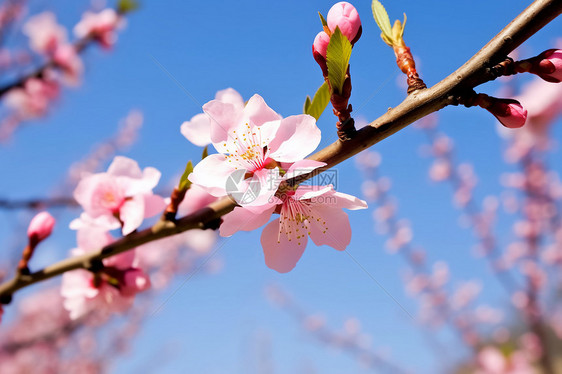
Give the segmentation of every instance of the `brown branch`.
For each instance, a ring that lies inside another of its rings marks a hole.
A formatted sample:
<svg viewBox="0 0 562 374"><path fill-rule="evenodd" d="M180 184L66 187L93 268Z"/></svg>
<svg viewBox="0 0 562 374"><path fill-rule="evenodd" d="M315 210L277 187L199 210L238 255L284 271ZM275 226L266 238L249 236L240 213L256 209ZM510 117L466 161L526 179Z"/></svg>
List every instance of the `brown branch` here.
<svg viewBox="0 0 562 374"><path fill-rule="evenodd" d="M459 69L431 88L416 91L410 95L400 104L386 113L366 127L358 131L354 138L345 142L337 141L311 156L309 159L326 162L326 166L298 178L289 180L289 184L302 182L330 168L368 148L402 129L419 119L448 105L458 105L457 97L479 85L495 78L491 68L505 59L507 55L536 32L562 13L562 0L536 0L508 25L474 56ZM30 285L56 276L68 271L81 268L90 268L92 264L106 258L131 249L143 244L192 229L203 229L234 209L236 204L227 197L175 222L131 234L99 250L84 255L66 259L33 273L14 278L0 285L0 302L8 303L13 293L20 289Z"/></svg>
<svg viewBox="0 0 562 374"><path fill-rule="evenodd" d="M59 207L78 207L79 205L74 198L70 197L57 197L53 198L17 200L4 199L0 199L0 209L12 210L23 209L41 209Z"/></svg>

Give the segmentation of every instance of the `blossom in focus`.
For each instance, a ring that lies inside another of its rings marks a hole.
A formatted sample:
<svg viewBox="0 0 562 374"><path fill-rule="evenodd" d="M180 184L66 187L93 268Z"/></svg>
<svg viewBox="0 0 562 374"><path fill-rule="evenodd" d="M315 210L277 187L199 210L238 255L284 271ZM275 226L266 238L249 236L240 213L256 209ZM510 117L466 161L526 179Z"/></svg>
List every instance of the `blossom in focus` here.
<svg viewBox="0 0 562 374"><path fill-rule="evenodd" d="M142 269L138 268L134 250L130 250L103 260L103 268L95 273L81 269L64 273L62 280L61 293L64 299L64 308L69 311L71 319L75 320L86 315L92 311L109 313L114 312L122 313L132 305L136 294L146 290L150 287L150 281L148 276ZM100 227L91 227L79 230L77 235L78 247L71 252L74 256L82 255L93 250L98 250L113 241L112 237Z"/></svg>
<svg viewBox="0 0 562 374"><path fill-rule="evenodd" d="M533 66L529 72L536 74L546 81L553 83L558 83L562 82L562 50L558 49L550 49L545 51L535 58L533 58L534 62Z"/></svg>
<svg viewBox="0 0 562 374"><path fill-rule="evenodd" d="M43 240L50 236L54 226L56 222L55 218L51 216L48 212L44 211L37 214L31 221L28 227L27 236L31 239L37 240L38 242Z"/></svg>
<svg viewBox="0 0 562 374"><path fill-rule="evenodd" d="M67 43L67 32L65 28L57 23L55 14L51 12L44 12L32 17L24 24L22 29L24 34L30 38L30 47L36 52L43 54L53 54L59 46Z"/></svg>
<svg viewBox="0 0 562 374"><path fill-rule="evenodd" d="M185 121L181 126L180 131L190 142L198 146L203 147L211 144L211 119L209 115L205 113L201 113L192 117L190 121ZM219 101L223 103L232 105L235 112L242 112L244 108L244 101L241 95L235 90L231 88L229 88L218 91L215 96L215 100Z"/></svg>
<svg viewBox="0 0 562 374"><path fill-rule="evenodd" d="M352 43L353 43L361 27L361 21L358 13L354 6L347 2L339 2L332 6L328 13L326 21L330 30L334 32L338 26L342 33Z"/></svg>
<svg viewBox="0 0 562 374"><path fill-rule="evenodd" d="M326 58L327 48L330 40L330 36L324 31L320 31L316 36L313 43L313 53L314 55L318 54L321 55L324 59Z"/></svg>
<svg viewBox="0 0 562 374"><path fill-rule="evenodd" d="M136 161L122 156L117 156L109 167L107 172L87 175L80 181L74 192L74 198L84 209L84 213L79 220L83 221L94 220L103 221L108 229L122 228L123 236L131 233L141 225L144 218L151 217L161 212L165 207L165 200L160 196L153 194L152 189L158 184L161 174L156 168L148 167L141 171ZM70 228L76 228L79 222L72 222Z"/></svg>
<svg viewBox="0 0 562 374"><path fill-rule="evenodd" d="M293 163L299 161L316 149L321 137L320 132L313 117L304 114L283 118L268 106L260 95L255 94L243 108L217 99L207 103L202 107L211 119L211 142L219 153L208 156L195 166L193 173L189 177L190 181L203 187L211 194L218 197L227 195L227 181L238 178L237 191L248 191L252 186L256 187L254 199L246 205L262 205L273 196L282 180L281 175L280 163ZM242 200L237 202L246 204Z"/></svg>
<svg viewBox="0 0 562 374"><path fill-rule="evenodd" d="M350 195L336 192L331 185L312 188L308 186L301 186L295 190L290 190L283 194L280 198L276 198L276 203L259 213L254 210L238 207L224 217L220 229L220 235L229 236L240 230L251 231L267 223L273 211L279 211L280 217L269 223L262 232L261 241L267 266L281 273L286 273L293 269L303 253L308 241L309 236L315 244L319 246L325 244L337 250L343 251L351 241L351 228L347 214L341 209L345 208L352 210L367 208L366 202Z"/></svg>
<svg viewBox="0 0 562 374"><path fill-rule="evenodd" d="M74 34L79 38L91 37L98 41L104 48L109 48L114 44L117 39L116 29L121 26L123 21L117 12L113 9L107 8L98 13L88 12L84 13L81 20L74 28Z"/></svg>
<svg viewBox="0 0 562 374"><path fill-rule="evenodd" d="M50 103L59 95L59 85L54 81L49 79L29 78L24 82L23 87L15 88L6 93L4 100L5 104L17 113L21 117L27 119L40 117L46 114Z"/></svg>

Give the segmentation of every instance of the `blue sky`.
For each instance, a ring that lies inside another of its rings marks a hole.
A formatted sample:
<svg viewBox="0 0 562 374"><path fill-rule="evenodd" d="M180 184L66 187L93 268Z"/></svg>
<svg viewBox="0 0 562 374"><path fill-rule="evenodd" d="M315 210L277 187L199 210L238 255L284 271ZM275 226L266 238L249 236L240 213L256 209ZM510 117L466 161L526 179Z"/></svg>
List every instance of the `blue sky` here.
<svg viewBox="0 0 562 374"><path fill-rule="evenodd" d="M213 98L216 91L232 86L246 98L258 92L270 106L284 116L301 113L306 94L312 95L323 80L320 70L311 55L311 44L320 27L317 11L327 14L332 1L259 1L211 2L170 0L145 2L130 18L114 50L108 53L92 47L85 55L86 73L82 87L66 90L48 118L22 128L9 145L0 147L0 163L3 174L0 196L14 198L45 196L64 176L69 165L86 154L93 144L115 132L117 121L135 107L146 115L140 139L125 155L136 159L142 167L154 166L163 172L163 184L177 174L189 159L199 159L201 151L178 133L181 123L200 112L200 106ZM114 372L132 372L162 349L172 352L157 373L253 373L259 343L268 336L275 373L297 373L308 365L320 373L367 372L349 356L327 348L307 337L287 314L271 306L264 296L264 286L273 283L283 286L308 312L325 314L330 326L338 329L348 317L358 317L365 332L373 336L373 346L388 349L397 360L421 373L435 373L437 358L427 345L420 328L348 256L326 247L317 248L310 243L298 266L289 274L278 274L265 266L259 240L260 230L229 238L217 253L224 261L224 269L217 275L200 275L186 283L158 314L148 319L129 355L120 360ZM482 300L501 307L506 301L482 260L473 259L470 252L475 240L469 231L457 227L459 212L452 207L450 186L433 184L426 175L430 160L420 157L419 146L426 143L423 132L410 127L374 147L383 157L382 171L393 180L392 194L399 198L399 215L413 221L414 242L426 248L431 260L445 260L451 265L453 283L479 277L487 284ZM490 2L446 2L426 1L384 1L392 20L408 14L405 39L416 57L420 73L427 84L431 86L459 67L531 1L505 0ZM355 3L363 22L363 36L356 45L351 59L354 116L371 121L405 97L391 49L382 42L370 11L370 1L361 0ZM498 176L507 168L502 160L502 147L492 116L483 110L455 107L442 110L439 124L456 142L458 160L472 162L480 180L475 194L479 199L502 191ZM400 273L404 268L401 258L387 255L384 246L385 239L374 232L370 210L350 213L354 234L348 252L414 316L418 307L405 293ZM63 23L70 27L88 6L88 1L68 2L57 0L49 2L36 1L33 10L54 9ZM77 213L63 214L48 253L37 261L46 261L63 256L74 244L74 235L64 227ZM553 46L562 25L557 19L525 44L521 54L529 57ZM361 177L352 159L338 165L339 191L360 196ZM336 140L334 117L328 111L317 122L323 133L322 147ZM17 213L0 213L0 238L9 238ZM497 233L505 245L513 237L508 224L499 224ZM164 300L185 280L182 276L160 296ZM498 84L490 83L480 89L493 95ZM452 354L460 357L465 353L460 348ZM456 342L445 334L445 341ZM173 80L185 87L186 93Z"/></svg>

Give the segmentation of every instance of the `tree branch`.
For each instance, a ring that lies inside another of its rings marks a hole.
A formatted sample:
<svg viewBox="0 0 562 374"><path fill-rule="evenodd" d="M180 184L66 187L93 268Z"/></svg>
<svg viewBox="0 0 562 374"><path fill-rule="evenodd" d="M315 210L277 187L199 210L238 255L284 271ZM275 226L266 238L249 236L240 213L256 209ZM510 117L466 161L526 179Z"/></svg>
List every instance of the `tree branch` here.
<svg viewBox="0 0 562 374"><path fill-rule="evenodd" d="M302 182L350 158L402 129L419 119L448 105L458 105L458 97L468 90L496 78L491 68L536 32L562 13L562 0L536 0L508 25L472 58L453 73L431 88L416 91L410 95L400 104L386 113L358 132L353 139L343 142L339 140L311 156L310 159L327 163L327 165L310 173L288 181L291 184ZM82 268L87 269L95 262L131 249L146 243L193 229L203 229L217 219L233 210L236 204L227 197L174 222L170 222L130 234L97 251L66 259L33 273L14 278L0 285L0 302L8 303L13 293L20 289L30 285L56 276L68 271Z"/></svg>

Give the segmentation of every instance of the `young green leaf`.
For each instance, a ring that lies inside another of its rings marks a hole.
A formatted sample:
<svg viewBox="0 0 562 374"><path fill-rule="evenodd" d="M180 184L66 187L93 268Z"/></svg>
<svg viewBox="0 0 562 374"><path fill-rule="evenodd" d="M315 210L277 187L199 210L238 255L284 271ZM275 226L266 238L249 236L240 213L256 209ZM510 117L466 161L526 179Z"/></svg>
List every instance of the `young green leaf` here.
<svg viewBox="0 0 562 374"><path fill-rule="evenodd" d="M205 146L202 153L202 160L205 159L208 155L208 146Z"/></svg>
<svg viewBox="0 0 562 374"><path fill-rule="evenodd" d="M340 29L337 26L330 39L327 49L326 61L328 70L328 77L334 92L341 93L346 76L352 49L351 42L342 34Z"/></svg>
<svg viewBox="0 0 562 374"><path fill-rule="evenodd" d="M121 14L125 14L133 11L138 9L140 5L138 1L136 0L119 0L117 7L117 11Z"/></svg>
<svg viewBox="0 0 562 374"><path fill-rule="evenodd" d="M374 18L382 33L387 39L392 40L392 30L389 17L383 5L377 0L372 0L372 10ZM385 42L388 43L386 39ZM383 40L385 39L383 36Z"/></svg>
<svg viewBox="0 0 562 374"><path fill-rule="evenodd" d="M188 176L193 172L193 165L191 161L189 161L186 166L185 170L180 179L180 180L178 188L180 190L185 190L189 189L192 183L188 180Z"/></svg>
<svg viewBox="0 0 562 374"><path fill-rule="evenodd" d="M318 13L323 27L327 27L328 26L327 23L326 19L324 17L319 11Z"/></svg>
<svg viewBox="0 0 562 374"><path fill-rule="evenodd" d="M330 100L330 92L328 84L324 82L317 91L314 96L307 108L305 103L305 109L304 113L313 116L317 120L318 120L326 108ZM307 97L307 101L310 101L310 97Z"/></svg>
<svg viewBox="0 0 562 374"><path fill-rule="evenodd" d="M303 108L303 112L304 114L308 114L308 109L309 109L312 102L310 97L311 96L307 95Z"/></svg>

